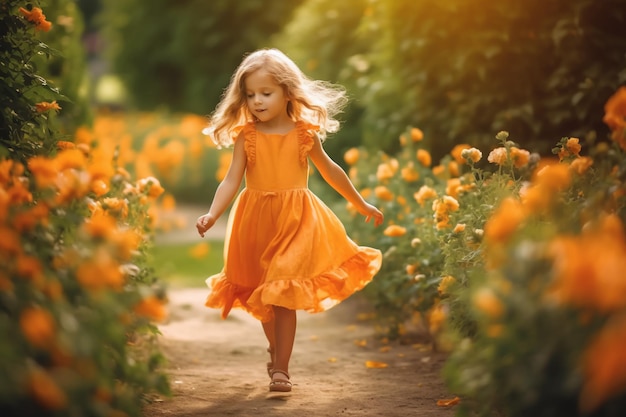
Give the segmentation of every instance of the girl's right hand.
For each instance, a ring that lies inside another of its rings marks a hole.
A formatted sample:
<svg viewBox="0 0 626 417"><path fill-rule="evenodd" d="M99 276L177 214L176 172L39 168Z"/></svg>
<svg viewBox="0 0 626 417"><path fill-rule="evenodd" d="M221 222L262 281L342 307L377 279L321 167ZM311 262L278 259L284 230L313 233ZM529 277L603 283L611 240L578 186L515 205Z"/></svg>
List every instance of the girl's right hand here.
<svg viewBox="0 0 626 417"><path fill-rule="evenodd" d="M208 230L215 224L216 220L210 213L201 216L197 219L196 226L197 230L201 237L204 237L205 232Z"/></svg>

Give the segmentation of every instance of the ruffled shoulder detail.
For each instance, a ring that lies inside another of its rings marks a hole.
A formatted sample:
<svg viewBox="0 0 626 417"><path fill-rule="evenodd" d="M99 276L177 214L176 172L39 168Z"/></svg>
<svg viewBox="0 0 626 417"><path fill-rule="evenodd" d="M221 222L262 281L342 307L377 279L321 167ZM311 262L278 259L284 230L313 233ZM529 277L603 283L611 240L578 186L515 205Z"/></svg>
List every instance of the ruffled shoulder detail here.
<svg viewBox="0 0 626 417"><path fill-rule="evenodd" d="M314 144L313 136L320 128L319 126L302 121L296 121L296 127L298 136L299 146L299 160L302 165L306 165L308 156Z"/></svg>
<svg viewBox="0 0 626 417"><path fill-rule="evenodd" d="M245 139L244 147L247 157L247 164L250 166L254 165L256 158L256 144L257 134L254 122L249 122L241 127L244 134L244 141Z"/></svg>

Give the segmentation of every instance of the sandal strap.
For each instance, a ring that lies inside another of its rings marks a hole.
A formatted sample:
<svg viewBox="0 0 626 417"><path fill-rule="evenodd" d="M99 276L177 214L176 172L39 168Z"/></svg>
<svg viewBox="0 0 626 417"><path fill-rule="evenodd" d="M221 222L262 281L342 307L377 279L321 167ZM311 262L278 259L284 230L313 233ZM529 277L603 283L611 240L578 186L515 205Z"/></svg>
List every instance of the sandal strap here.
<svg viewBox="0 0 626 417"><path fill-rule="evenodd" d="M270 375L273 379L275 373L280 373L284 375L289 379L290 379L290 376L288 372L278 369L272 369L270 373ZM275 382L289 382L287 381L282 381L278 380Z"/></svg>

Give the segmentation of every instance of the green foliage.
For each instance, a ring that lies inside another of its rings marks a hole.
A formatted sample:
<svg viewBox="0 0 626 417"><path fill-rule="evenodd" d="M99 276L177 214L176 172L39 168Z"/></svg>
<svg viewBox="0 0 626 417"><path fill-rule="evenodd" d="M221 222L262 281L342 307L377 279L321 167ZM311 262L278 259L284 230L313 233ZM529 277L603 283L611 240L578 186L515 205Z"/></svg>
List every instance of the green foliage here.
<svg viewBox="0 0 626 417"><path fill-rule="evenodd" d="M547 138L559 137L565 134L582 137L594 133L604 138L608 129L600 123L603 103L617 86L626 82L626 58L623 53L626 47L626 2L622 0L596 1L591 0L523 1L475 2L466 0L438 1L389 0L374 3L377 10L364 20L364 27L372 31L367 37L375 40L370 60L375 73L361 81L366 89L362 94L366 103L365 124L366 144L382 144L387 150L394 145L390 141L408 125L419 125L427 135L437 139L432 155L440 156L455 143L464 142L485 149L489 144L485 139L485 132L509 131L526 147L545 155L549 153Z"/></svg>
<svg viewBox="0 0 626 417"><path fill-rule="evenodd" d="M71 136L77 127L91 122L92 116L91 112L86 61L82 40L83 28L83 20L74 0L48 0L46 3L47 17L54 25L54 30L41 34L41 41L60 52L48 57L39 55L34 58L32 63L36 71L54 85L62 86L64 98L58 101L63 110L59 117L62 133Z"/></svg>
<svg viewBox="0 0 626 417"><path fill-rule="evenodd" d="M625 0L594 1L590 0L542 2L538 0L477 3L463 0L441 2L397 0L369 2L362 1L334 2L326 0L307 0L277 40L313 76L345 82L355 100L346 118L346 127L363 131L363 143L370 148L381 148L390 153L398 152L396 137L409 126L420 126L429 137L436 138L432 152L435 158L441 158L455 143L466 142L486 150L491 145L485 132L509 131L526 147L544 155L549 153L549 139L564 135L605 137L607 130L601 123L601 110L604 102L617 86L626 82L626 59L623 54L626 44L626 4Z"/></svg>
<svg viewBox="0 0 626 417"><path fill-rule="evenodd" d="M146 252L151 233L148 200L158 194L158 188L143 181L135 183L115 172L115 160L98 153L97 141L79 148L68 142L58 143L69 136L60 133L61 125L55 109L36 104L68 100L37 70L45 67L37 55L54 56L53 50L41 41L39 29L47 27L44 18L31 15L39 4L7 0L0 7L0 99L2 103L0 141L0 323L0 414L8 416L139 416L147 392L168 392L167 379L159 370L163 359L153 343L157 331L151 320L160 314L164 293L147 267ZM72 69L57 72L59 83L72 78ZM59 26L60 13L52 25L52 32ZM71 113L70 124L77 121L77 113ZM68 43L77 33L61 38ZM79 67L74 78L82 78ZM59 11L67 11L60 2Z"/></svg>
<svg viewBox="0 0 626 417"><path fill-rule="evenodd" d="M252 0L233 2L229 0L192 0L181 2L158 0L151 2L148 7L143 0L104 0L100 22L108 47L108 54L114 70L123 80L137 108L151 110L162 106L177 111L189 111L202 114L212 111L244 54L265 46L268 37L279 30L288 19L299 1L274 1Z"/></svg>
<svg viewBox="0 0 626 417"><path fill-rule="evenodd" d="M601 351L592 350L601 332L606 334L610 325L625 314L626 299L620 294L623 301L606 305L603 297L615 291L623 279L618 264L623 265L625 200L614 191L623 187L625 159L622 149L600 146L591 149L593 166L579 172L573 165L559 172L569 172L571 179L559 176L560 186L540 195L531 193L538 183L558 180L544 171L545 178L535 175L522 193L515 186L507 193L517 198L520 193L524 209L523 223L515 223L514 206L508 211L497 211L498 203L486 222L485 238L481 250L484 261L467 270L464 290L453 294L448 305L452 313L474 323L472 334L460 330L457 322L451 322L460 339L445 367L446 378L451 390L466 399L461 404L458 415L553 416L619 416L626 406L626 393L615 383L624 370L607 371L620 364L610 361L622 354L619 336L606 340ZM494 174L494 179L477 188L490 192L504 188L501 180L517 180L507 170ZM484 213L471 195L460 201L466 216L474 217L474 213ZM497 228L513 223L506 236L490 237L487 227ZM579 243L580 247L572 245L567 253L555 253L555 246L565 241ZM560 163L561 167L581 161L579 156L571 154ZM563 138L555 149L555 153L567 148L568 138ZM620 220L607 227L607 216L615 215ZM602 383L602 388L589 394L591 385ZM449 251L448 266L459 260ZM532 195L540 197L539 205Z"/></svg>
<svg viewBox="0 0 626 417"><path fill-rule="evenodd" d="M405 322L413 317L416 312L426 314L432 309L438 298L437 287L442 277L444 257L439 242L439 235L449 236L448 230L437 230L431 207L434 200L445 194L446 181L450 174L445 170L438 176L430 169L430 161L424 165L417 157L417 150L427 151L430 141L413 141L408 131L402 138L403 145L400 152L392 157L380 151L374 152L362 148L358 150L358 160L352 163L350 155L346 154L347 159L352 165L349 172L351 180L368 201L380 208L385 217L384 228L398 226L404 230L397 235L375 232L361 226L362 217L339 207L336 210L342 218L351 236L360 244L381 249L384 253L382 268L374 280L364 291L374 303L380 318L385 324L387 333L393 337L398 336ZM418 203L415 195L423 187L431 188L434 194Z"/></svg>
<svg viewBox="0 0 626 417"><path fill-rule="evenodd" d="M50 138L52 133L48 126L48 116L39 116L35 110L34 104L43 101L52 101L60 98L59 91L44 78L38 74L32 61L39 54L49 57L58 53L38 40L32 33L32 24L18 15L17 6L18 2L4 2L0 11L0 71L0 147L0 157L8 157L24 160L30 156L51 150L45 147L45 140Z"/></svg>

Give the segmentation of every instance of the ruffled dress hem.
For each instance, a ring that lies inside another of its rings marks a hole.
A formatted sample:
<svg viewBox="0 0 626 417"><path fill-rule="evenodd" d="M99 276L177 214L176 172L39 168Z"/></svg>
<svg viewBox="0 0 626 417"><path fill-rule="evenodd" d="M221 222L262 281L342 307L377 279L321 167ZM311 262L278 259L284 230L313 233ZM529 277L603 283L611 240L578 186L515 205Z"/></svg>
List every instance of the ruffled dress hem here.
<svg viewBox="0 0 626 417"><path fill-rule="evenodd" d="M271 321L273 317L272 304L294 310L302 310L312 313L316 313L326 311L363 288L370 282L381 267L382 256L379 250L366 247L358 247L358 252L353 256L334 269L314 277L277 277L254 288L247 288L239 286L229 281L224 271L205 280L211 291L205 303L206 307L222 309L222 319L228 316L232 308L238 308L246 311L254 317L263 322Z"/></svg>

